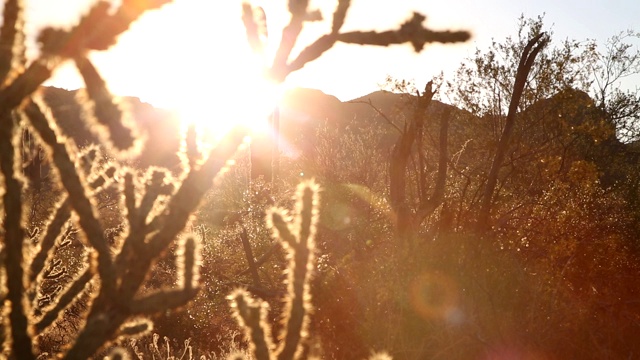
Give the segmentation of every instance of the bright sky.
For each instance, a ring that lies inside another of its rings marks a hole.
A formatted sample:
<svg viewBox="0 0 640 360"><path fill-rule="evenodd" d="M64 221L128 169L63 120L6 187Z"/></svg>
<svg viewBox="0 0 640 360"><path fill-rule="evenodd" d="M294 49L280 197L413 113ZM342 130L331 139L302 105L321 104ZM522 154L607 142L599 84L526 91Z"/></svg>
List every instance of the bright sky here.
<svg viewBox="0 0 640 360"><path fill-rule="evenodd" d="M352 0L352 5L343 30L383 30L395 27L410 16L414 10L427 15L427 25L435 29L467 29L473 32L473 39L468 44L452 46L432 45L416 55L408 44L385 49L350 45L340 45L331 50L314 63L289 78L289 85L317 88L344 101L375 91L388 74L396 78L413 79L420 85L441 71L451 75L464 57L472 54L476 47L485 48L494 37L498 40L515 33L518 16L535 17L544 13L547 26L553 25L556 39L572 38L579 39L594 38L601 41L625 29L640 31L640 1L634 0L485 0L454 0L446 1L404 0L385 1ZM94 59L116 94L136 96L159 107L178 107L196 103L212 106L211 98L221 99L230 94L251 94L257 67L245 43L244 30L240 21L240 0L175 0L174 4L144 16L121 40L117 47L107 53L95 54ZM29 31L33 32L47 24L63 25L75 21L93 0L25 0L28 11ZM76 88L83 85L72 70L62 70L51 84L61 87ZM278 25L285 23L268 12L267 19L278 23L270 30L274 41ZM324 4L323 12L329 19L335 3L329 1L317 1ZM328 25L312 25L307 38L314 38L313 31L327 31Z"/></svg>

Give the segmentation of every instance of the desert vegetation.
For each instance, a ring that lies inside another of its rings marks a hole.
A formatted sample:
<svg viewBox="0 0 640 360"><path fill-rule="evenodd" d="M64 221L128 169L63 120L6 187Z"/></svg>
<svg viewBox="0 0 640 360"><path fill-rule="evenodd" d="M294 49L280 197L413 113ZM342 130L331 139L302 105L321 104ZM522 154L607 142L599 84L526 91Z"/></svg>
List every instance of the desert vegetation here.
<svg viewBox="0 0 640 360"><path fill-rule="evenodd" d="M516 34L470 56L452 78L438 77L421 89L402 79L388 79L385 90L345 103L316 91L299 89L286 94L270 118L271 136L260 137L239 126L211 145L193 125L182 131L171 117L132 100L115 97L88 55L117 45L118 38L138 17L171 1L124 0L117 6L100 0L70 29L46 28L38 35L39 56L31 61L25 57L24 4L18 0L6 0L0 32L0 159L2 203L0 295L2 299L1 356L14 359L86 358L191 359L444 359L561 358L602 359L634 358L640 354L640 288L636 285L640 270L639 146L640 93L619 88L619 79L640 73L640 54L628 42L640 36L631 30L612 37L603 50L593 41L556 40L542 19L521 19ZM277 84L339 43L384 46L407 43L417 52L430 44L468 41L468 31L435 31L424 26L426 16L416 13L397 28L386 31L341 31L351 3L339 0L333 14L320 14L305 0L288 1L289 21L278 38L266 31L269 18L261 7L241 4L248 43L259 56L275 41L277 50L263 72ZM71 60L86 84L75 93L41 87L58 65ZM301 30L309 21L330 21L330 31L294 53ZM146 139L163 139L162 149Z"/></svg>

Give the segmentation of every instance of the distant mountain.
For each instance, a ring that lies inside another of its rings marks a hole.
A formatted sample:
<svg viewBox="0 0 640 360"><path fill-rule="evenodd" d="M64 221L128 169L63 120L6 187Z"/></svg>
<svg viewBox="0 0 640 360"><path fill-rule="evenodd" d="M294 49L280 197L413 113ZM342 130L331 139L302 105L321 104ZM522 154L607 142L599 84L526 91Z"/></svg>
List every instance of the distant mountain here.
<svg viewBox="0 0 640 360"><path fill-rule="evenodd" d="M322 123L339 128L350 127L365 127L376 124L388 129L385 141L386 146L391 146L399 133L388 121L393 121L397 127L402 128L404 119L412 114L414 96L378 91L347 102L342 102L335 97L314 89L298 88L286 93L279 107L282 138L291 146L303 152L313 148L317 128ZM588 95L580 91L568 90L536 103L519 115L522 120L518 120L522 126L530 125L533 118L543 116L550 119L568 118L570 126L557 131L580 131L598 126L603 141L584 148L585 156L589 158L600 157L599 164L608 162L601 157L632 149L615 140L615 130L596 109ZM148 139L145 149L135 163L141 166L158 165L172 167L179 163L175 153L179 148L180 124L178 119L168 111L157 109L137 98L128 97L123 100L132 111L132 115L142 132ZM94 141L94 136L86 128L80 117L80 108L75 99L77 92L53 88L44 88L44 97L61 123L62 129L80 145ZM450 132L451 149L457 148L474 135L489 119L483 119L435 100L426 115L435 120L447 109L453 111ZM580 111L573 110L568 116L566 104L574 104ZM521 138L516 141L537 141L536 134L528 138ZM474 151L491 151L477 147ZM426 126L435 125L434 121L428 122ZM552 120L552 124L560 124L557 120ZM601 146L607 147L605 152Z"/></svg>
<svg viewBox="0 0 640 360"><path fill-rule="evenodd" d="M564 153L568 156L567 167L575 160L589 160L598 166L604 184L612 184L626 177L626 171L640 164L640 144L624 144L616 138L616 129L587 93L572 89L566 89L547 99L540 100L516 115L516 125L517 131L512 140L512 148L527 148L534 153L548 148L552 142L556 148L565 147L565 152L571 147L571 153ZM281 106L281 128L289 142L297 144L302 151L311 151L315 142L315 130L321 122L340 128L347 126L362 128L375 125L387 130L382 141L378 144L390 148L398 138L398 132L390 122L402 130L405 120L413 114L415 96L384 91L378 91L347 102L342 102L334 97L313 89L296 89L286 95ZM477 167L479 162L492 158L494 149L502 131L504 119L478 116L435 100L427 111L425 126L432 135L437 134L440 119L446 110L450 110L449 141L449 152L455 152L466 149L457 160L459 166L467 165L472 168Z"/></svg>
<svg viewBox="0 0 640 360"><path fill-rule="evenodd" d="M347 126L358 128L363 128L375 125L388 129L388 133L382 143L390 146L395 140L398 134L397 130L389 122L393 122L397 127L402 128L404 119L412 114L414 96L383 91L378 91L346 102L342 102L333 96L325 94L319 90L299 88L286 93L280 106L281 120L281 128L284 138L294 143L301 143L295 139L305 138L301 145L306 148L313 143L317 126L325 121L328 126L333 126L341 129ZM440 116L445 109L451 108L458 112L464 112L451 106L434 100L428 112L427 116Z"/></svg>
<svg viewBox="0 0 640 360"><path fill-rule="evenodd" d="M138 126L140 131L147 139L143 152L134 162L134 164L145 167L152 165L171 167L177 165L179 161L176 155L180 145L180 122L174 115L167 111L155 108L149 104L141 102L137 97L126 97L121 100L129 110L134 121ZM90 132L81 116L81 108L77 101L78 91L70 91L57 88L49 87L43 89L43 98L50 107L64 133L75 141L78 146L86 145L97 141L95 135Z"/></svg>

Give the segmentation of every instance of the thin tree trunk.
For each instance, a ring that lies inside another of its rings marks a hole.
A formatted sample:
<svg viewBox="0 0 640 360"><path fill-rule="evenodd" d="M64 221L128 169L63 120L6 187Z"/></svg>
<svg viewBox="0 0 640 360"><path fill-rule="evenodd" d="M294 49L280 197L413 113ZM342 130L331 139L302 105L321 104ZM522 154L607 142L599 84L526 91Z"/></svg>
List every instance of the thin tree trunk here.
<svg viewBox="0 0 640 360"><path fill-rule="evenodd" d="M261 177L267 182L271 181L272 177L272 171L271 167L272 157L272 142L268 134L262 134L258 135L253 135L251 141L250 149L251 169L251 180L254 181Z"/></svg>
<svg viewBox="0 0 640 360"><path fill-rule="evenodd" d="M242 230L239 237L240 237L243 247L248 264L254 286L259 287L260 285L260 279L257 266L256 265L251 246L246 229L242 225Z"/></svg>
<svg viewBox="0 0 640 360"><path fill-rule="evenodd" d="M390 161L390 177L389 181L390 191L390 202L395 214L396 237L405 240L411 244L416 233L416 229L429 214L441 203L443 198L447 167L446 162L447 156L448 112L441 121L440 144L440 157L436 185L431 196L427 199L424 168L418 169L418 189L421 194L420 203L414 214L406 199L406 186L407 166L414 144L420 145L425 118L425 113L431 104L432 99L435 94L432 81L426 85L423 95L418 93L418 103L409 124L405 126L393 149ZM420 166L424 166L424 161L422 149L418 148Z"/></svg>
<svg viewBox="0 0 640 360"><path fill-rule="evenodd" d="M276 186L280 171L279 154L280 128L280 110L277 104L271 116L272 131L273 141L272 145L271 166L272 171L271 178L272 185Z"/></svg>
<svg viewBox="0 0 640 360"><path fill-rule="evenodd" d="M497 184L499 170L502 166L509 144L515 123L515 117L526 82L529 73L537 55L549 40L545 33L541 33L529 41L524 50L519 63L509 108L504 128L497 147L484 191L482 197L481 207L478 217L477 228L479 233L483 234L490 229L490 215L495 188Z"/></svg>

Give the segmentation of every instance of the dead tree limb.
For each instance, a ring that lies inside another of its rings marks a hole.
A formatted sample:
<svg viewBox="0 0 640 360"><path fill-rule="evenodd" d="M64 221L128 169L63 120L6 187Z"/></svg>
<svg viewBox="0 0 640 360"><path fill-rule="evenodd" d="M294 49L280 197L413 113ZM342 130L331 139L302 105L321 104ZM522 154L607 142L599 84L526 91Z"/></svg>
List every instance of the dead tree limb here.
<svg viewBox="0 0 640 360"><path fill-rule="evenodd" d="M424 128L425 114L431 103L434 95L433 82L430 81L426 86L423 94L418 93L417 105L409 122L405 126L392 151L389 168L390 205L395 215L396 236L400 239L406 239L411 245L417 229L427 216L432 214L443 201L446 182L447 165L448 157L447 151L449 112L445 112L440 124L439 151L439 163L435 186L431 195L427 197L427 190L426 175L424 165L426 161L425 154L422 149L418 149L420 167L417 171L419 192L424 195L420 197L417 209L412 209L407 199L406 188L407 184L407 167L414 145L421 146Z"/></svg>
<svg viewBox="0 0 640 360"><path fill-rule="evenodd" d="M548 42L549 38L543 32L530 40L524 49L518 67L517 72L508 112L506 119L504 128L498 144L484 190L477 225L478 230L481 234L487 231L490 227L490 215L495 189L498 179L498 174L509 146L510 139L514 129L516 113L531 69L537 55Z"/></svg>

